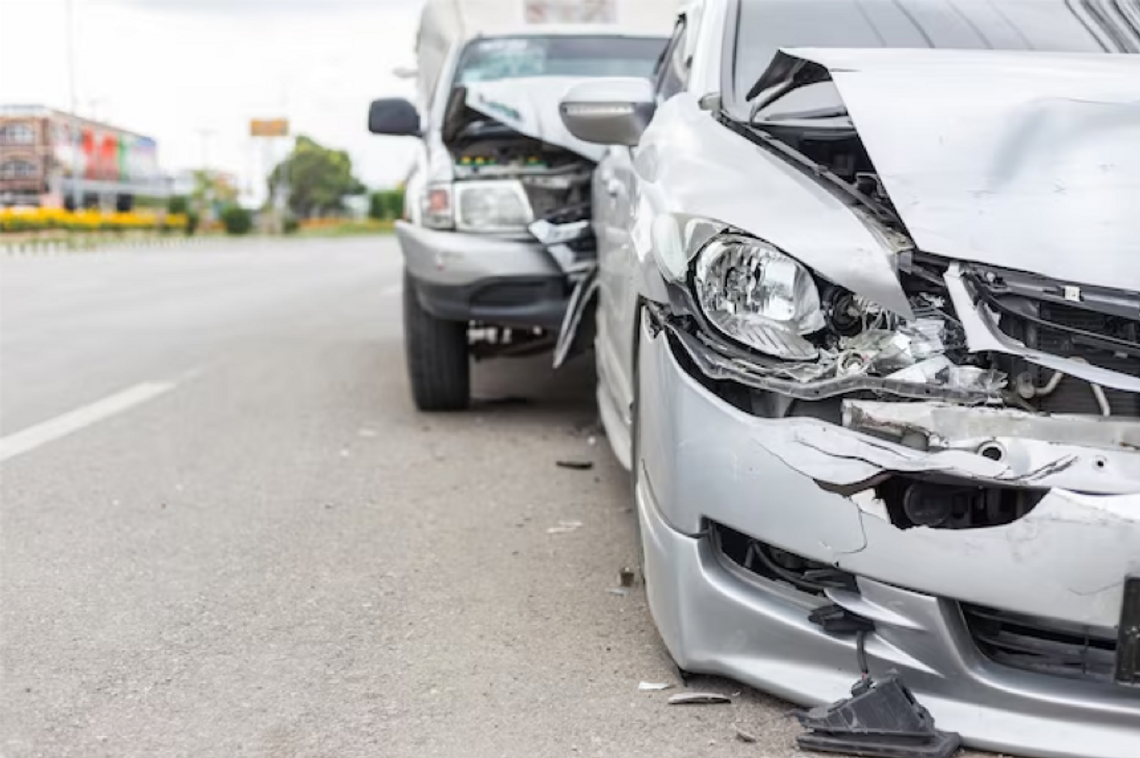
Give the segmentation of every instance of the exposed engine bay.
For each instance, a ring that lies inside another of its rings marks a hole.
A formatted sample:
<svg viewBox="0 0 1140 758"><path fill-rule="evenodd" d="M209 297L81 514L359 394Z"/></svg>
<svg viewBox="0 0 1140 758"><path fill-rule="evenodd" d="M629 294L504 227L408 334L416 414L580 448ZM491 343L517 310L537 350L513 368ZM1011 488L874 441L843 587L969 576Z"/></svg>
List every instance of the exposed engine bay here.
<svg viewBox="0 0 1140 758"><path fill-rule="evenodd" d="M905 319L856 293L822 279L818 280L824 327L805 337L818 352L815 361L772 360L724 339L702 319L701 308L690 298L687 318L664 321L704 373L809 401L860 391L919 399L940 399L966 404L1004 405L1032 412L1109 416L1140 417L1140 394L1104 386L1056 368L1047 368L1015 354L972 350L947 285L947 271L956 266L973 302L1010 339L1032 351L1134 377L1140 377L1140 293L1078 286L1040 276L976 263L959 263L916 250L878 177L867 151L850 123L840 128L766 123L761 134L748 129L750 138L763 143L849 200L855 210L880 222L898 240L897 275L914 317Z"/></svg>
<svg viewBox="0 0 1140 758"><path fill-rule="evenodd" d="M443 141L452 157L454 175L457 182L492 179L514 179L521 184L530 207L531 229L549 248L561 267L569 273L584 265L592 265L596 257L596 248L589 223L591 217L590 188L595 163L569 149L523 134L490 115L470 106L468 90L459 86L452 93L441 134ZM508 105L481 100L483 111L502 110L504 118L519 117ZM549 226L560 227L572 224L576 226L557 235Z"/></svg>

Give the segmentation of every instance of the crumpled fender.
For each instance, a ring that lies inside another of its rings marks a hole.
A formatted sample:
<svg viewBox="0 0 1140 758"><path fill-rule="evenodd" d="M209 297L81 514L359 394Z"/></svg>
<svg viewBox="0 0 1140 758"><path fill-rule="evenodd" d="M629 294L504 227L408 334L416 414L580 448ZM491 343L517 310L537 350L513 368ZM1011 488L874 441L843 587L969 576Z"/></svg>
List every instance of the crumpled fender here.
<svg viewBox="0 0 1140 758"><path fill-rule="evenodd" d="M828 279L907 318L913 315L896 273L897 252L883 231L830 191L790 167L786 163L716 121L712 113L701 109L693 93L680 93L662 104L634 153L634 169L640 179L632 235L638 261L643 297L664 302L652 280L662 280L661 266L652 255L654 219L663 214L698 216L756 234Z"/></svg>

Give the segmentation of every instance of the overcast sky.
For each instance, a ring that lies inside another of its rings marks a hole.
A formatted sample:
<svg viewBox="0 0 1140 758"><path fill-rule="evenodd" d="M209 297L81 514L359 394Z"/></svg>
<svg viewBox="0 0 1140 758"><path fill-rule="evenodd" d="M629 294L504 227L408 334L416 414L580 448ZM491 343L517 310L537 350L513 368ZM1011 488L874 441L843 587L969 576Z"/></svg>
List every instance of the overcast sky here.
<svg viewBox="0 0 1140 758"><path fill-rule="evenodd" d="M170 171L202 165L203 160L260 183L262 148L247 136L249 118L286 115L295 131L350 152L359 177L370 186L389 186L402 179L413 153L407 139L374 137L366 132L367 105L375 96L412 95L412 83L394 78L392 68L414 64L413 43L421 0L72 0L75 8L77 88L80 113L157 138L161 165ZM69 103L66 33L66 0L0 0L0 103L41 104L66 109Z"/></svg>

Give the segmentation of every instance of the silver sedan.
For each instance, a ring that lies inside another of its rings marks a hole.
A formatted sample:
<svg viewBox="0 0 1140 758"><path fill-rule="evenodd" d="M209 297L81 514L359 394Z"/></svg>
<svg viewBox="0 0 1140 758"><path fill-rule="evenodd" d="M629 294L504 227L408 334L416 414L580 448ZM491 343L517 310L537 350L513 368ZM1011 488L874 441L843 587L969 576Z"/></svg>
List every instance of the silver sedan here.
<svg viewBox="0 0 1140 758"><path fill-rule="evenodd" d="M1133 201L1140 193L1140 59L1103 53L1134 51L1136 0L1112 4L1019 0L1000 3L825 0L705 0L682 13L654 80L598 80L573 88L561 101L562 120L576 137L611 146L595 175L595 224L601 265L580 317L595 316L600 411L615 454L633 471L649 605L664 642L682 670L728 675L799 703L817 705L845 699L855 681L901 681L937 725L924 755L946 754L956 732L967 745L1033 756L1134 758L1140 751L1140 491L1140 228ZM810 747L837 736L823 729L804 744Z"/></svg>

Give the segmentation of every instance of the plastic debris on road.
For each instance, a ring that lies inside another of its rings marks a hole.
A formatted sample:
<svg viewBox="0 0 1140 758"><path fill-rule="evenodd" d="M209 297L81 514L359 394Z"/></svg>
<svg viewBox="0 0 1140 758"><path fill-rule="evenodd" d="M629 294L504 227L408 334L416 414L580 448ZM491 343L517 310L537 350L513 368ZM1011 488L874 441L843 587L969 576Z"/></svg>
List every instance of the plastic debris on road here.
<svg viewBox="0 0 1140 758"><path fill-rule="evenodd" d="M730 697L716 693L700 692L686 692L673 695L668 699L668 704L673 705L696 705L727 704L732 702Z"/></svg>
<svg viewBox="0 0 1140 758"><path fill-rule="evenodd" d="M593 468L594 464L592 461L572 460L556 460L556 466L567 469L576 470L589 470Z"/></svg>

